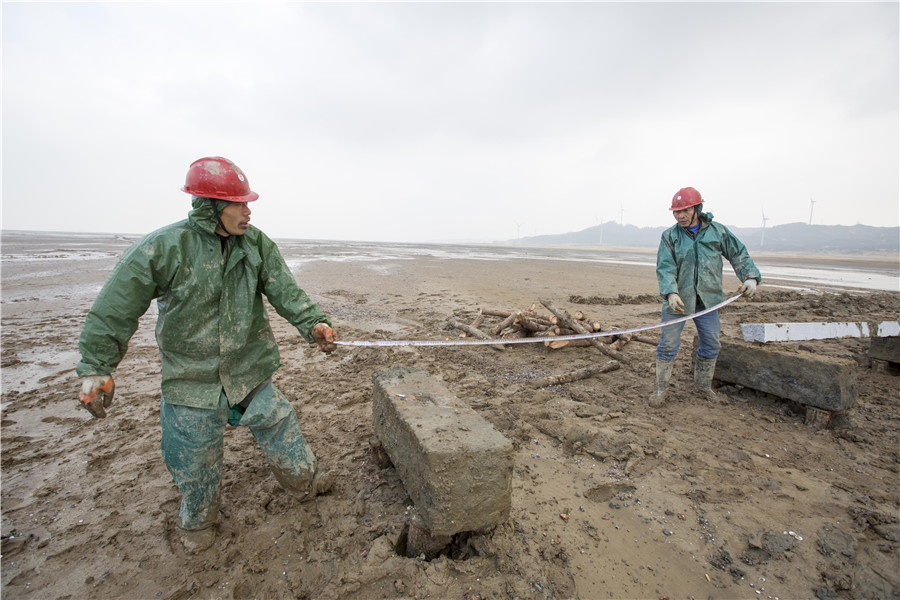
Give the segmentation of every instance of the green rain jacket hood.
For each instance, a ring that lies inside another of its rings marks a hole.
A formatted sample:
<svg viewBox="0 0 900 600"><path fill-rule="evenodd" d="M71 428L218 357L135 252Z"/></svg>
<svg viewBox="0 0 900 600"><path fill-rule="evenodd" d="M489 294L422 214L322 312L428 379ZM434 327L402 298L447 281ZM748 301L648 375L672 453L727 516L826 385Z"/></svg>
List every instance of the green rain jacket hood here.
<svg viewBox="0 0 900 600"><path fill-rule="evenodd" d="M306 342L312 342L312 327L321 322L331 325L330 321L297 285L275 243L253 225L243 235L226 237L224 246L214 231L218 220L209 198L194 197L188 218L151 233L125 251L100 292L86 319L79 342L82 359L75 370L78 375L111 374L125 355L129 341L153 299L157 301L156 337L161 357L163 399L170 404L209 408L216 407L223 388L231 405L241 402L252 389L272 375L280 365L280 357L262 296L266 297L279 315L296 327ZM216 200L218 211L228 203Z"/></svg>
<svg viewBox="0 0 900 600"><path fill-rule="evenodd" d="M751 278L761 281L761 276L745 247L725 226L714 222L712 213L701 213L699 217L701 225L695 239L689 231L677 224L663 232L657 256L657 273L660 294L664 300L672 293L677 293L683 300L686 314L696 313L698 296L704 307L711 307L725 300L723 288L723 256L729 261L741 282ZM664 301L662 310L668 314L675 314Z"/></svg>

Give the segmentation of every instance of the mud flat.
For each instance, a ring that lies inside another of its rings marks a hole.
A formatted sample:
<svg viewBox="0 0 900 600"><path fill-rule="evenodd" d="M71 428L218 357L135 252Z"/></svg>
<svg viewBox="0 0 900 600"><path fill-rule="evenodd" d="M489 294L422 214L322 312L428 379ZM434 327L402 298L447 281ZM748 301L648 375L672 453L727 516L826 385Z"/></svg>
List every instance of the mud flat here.
<svg viewBox="0 0 900 600"><path fill-rule="evenodd" d="M228 430L220 542L207 552L189 558L172 542L179 496L159 456L159 358L153 339L154 313L146 315L117 374L117 397L109 418L98 422L75 406L77 339L85 314L119 254L136 236L41 235L2 233L2 591L4 598L457 598L896 598L900 591L900 411L900 379L870 367L867 339L783 343L778 347L852 360L859 366L856 404L829 429L814 431L804 425L803 407L745 388L724 386L715 405L693 396L688 352L693 330L689 324L675 369L674 402L654 412L644 404L654 385L653 346L632 342L622 349L632 364L593 378L537 390L528 384L535 378L563 373L608 360L591 347L549 350L540 344L522 344L500 353L488 347L342 348L329 357L312 350L274 311L271 316L284 363L275 380L295 405L305 433L322 464L341 475L333 493L310 504L297 504L282 494L246 430ZM582 310L612 328L645 325L660 319L652 253L627 249L583 250L285 242L281 245L299 283L332 317L342 340L455 338L446 321L473 322L482 308L521 310L545 297L568 311ZM433 375L515 445L510 518L487 534L458 537L448 553L428 562L397 553L412 502L395 469L380 466L372 451L372 372L397 366L418 367ZM753 301L733 303L721 312L725 337L738 339L740 322L895 321L900 313L900 292L890 286L896 271L889 259L765 257L759 260L766 283ZM767 276L767 265L874 273L888 277L887 292L846 280L813 283ZM738 287L729 273L726 289Z"/></svg>

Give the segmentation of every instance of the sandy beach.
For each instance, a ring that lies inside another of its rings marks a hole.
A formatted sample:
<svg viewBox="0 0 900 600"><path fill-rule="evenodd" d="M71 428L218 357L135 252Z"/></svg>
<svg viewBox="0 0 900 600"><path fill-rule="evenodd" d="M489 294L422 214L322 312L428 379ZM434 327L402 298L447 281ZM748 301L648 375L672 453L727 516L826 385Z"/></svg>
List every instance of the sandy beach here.
<svg viewBox="0 0 900 600"><path fill-rule="evenodd" d="M273 311L269 311L284 363L274 380L296 408L302 428L322 466L340 475L335 490L312 503L299 504L282 493L245 427L226 431L222 517L216 546L196 556L186 556L173 535L180 496L160 457L159 358L153 335L155 304L144 317L116 374L117 395L107 420L95 420L77 406L77 340L86 314L119 255L137 236L2 233L2 596L9 599L372 598L525 599L900 598L900 378L871 366L866 338L783 343L779 346L852 360L858 367L858 399L828 430L805 426L802 406L754 390L725 385L718 404L694 397L689 353L694 327L687 325L675 369L673 402L655 411L645 405L655 385L653 345L632 341L621 349L629 362L615 372L536 390L529 382L609 360L590 346L549 350L542 344L520 344L499 352L488 346L451 347L341 348L329 356L318 352ZM412 340L457 338L447 319L473 323L482 309L524 310L546 298L570 312L583 311L612 329L658 323L660 308L652 251L636 249L547 249L481 246L418 246L281 241L281 249L299 284L330 315L341 340ZM396 366L420 367L437 378L515 444L511 518L469 545L429 561L397 554L411 501L394 467L380 468L372 450L372 372ZM756 260L765 279L756 297L729 305L721 313L724 339L740 339L739 323L898 320L897 256L764 256ZM739 283L726 265L725 290L735 290Z"/></svg>

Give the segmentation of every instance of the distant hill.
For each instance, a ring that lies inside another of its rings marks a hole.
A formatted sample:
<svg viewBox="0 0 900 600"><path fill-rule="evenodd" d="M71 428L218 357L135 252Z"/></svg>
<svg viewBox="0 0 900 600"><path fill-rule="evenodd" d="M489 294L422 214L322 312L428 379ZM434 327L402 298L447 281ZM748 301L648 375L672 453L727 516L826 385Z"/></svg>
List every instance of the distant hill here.
<svg viewBox="0 0 900 600"><path fill-rule="evenodd" d="M794 251L813 252L817 251L848 252L900 251L900 227L876 227L863 225L845 226L810 225L802 223L792 223L765 228L764 237L762 228L728 227L751 251ZM542 246L618 246L656 248L659 244L661 233L669 227L647 227L641 228L631 225L623 225L610 221L581 231L562 234L527 237L509 241L520 244Z"/></svg>

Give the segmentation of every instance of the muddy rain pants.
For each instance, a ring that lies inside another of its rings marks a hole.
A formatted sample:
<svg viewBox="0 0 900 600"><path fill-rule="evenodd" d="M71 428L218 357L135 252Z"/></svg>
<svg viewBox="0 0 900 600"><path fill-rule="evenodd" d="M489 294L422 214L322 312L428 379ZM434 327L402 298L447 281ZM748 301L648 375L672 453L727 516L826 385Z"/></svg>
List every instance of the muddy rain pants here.
<svg viewBox="0 0 900 600"><path fill-rule="evenodd" d="M196 530L208 528L217 522L220 497L223 465L224 433L227 424L244 426L248 427L277 480L288 493L301 498L310 492L316 468L316 458L301 432L297 416L292 406L279 390L270 382L255 395L243 415L230 408L223 390L218 405L214 410L167 404L163 398L161 402L162 452L164 461L182 495L178 527L185 530Z"/></svg>

